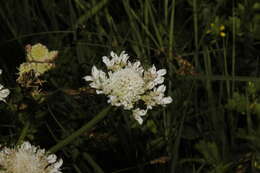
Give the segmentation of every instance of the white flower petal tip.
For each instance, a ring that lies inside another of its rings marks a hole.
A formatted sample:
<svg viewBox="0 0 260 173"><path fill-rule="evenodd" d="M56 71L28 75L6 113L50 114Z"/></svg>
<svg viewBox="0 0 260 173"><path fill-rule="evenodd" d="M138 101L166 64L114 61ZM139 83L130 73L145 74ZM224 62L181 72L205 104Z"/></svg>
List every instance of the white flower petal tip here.
<svg viewBox="0 0 260 173"><path fill-rule="evenodd" d="M120 106L127 110L132 110L134 119L138 121L139 125L143 123L142 116L146 115L147 110L151 109L155 106L163 106L172 102L171 97L165 97L164 94L166 90L166 87L163 83L165 78L163 76L167 73L166 69L159 69L158 71L154 65L146 70L142 66L140 61L132 62L129 61L129 56L123 50L118 56L115 52L111 51L110 53L110 57L104 56L103 55L102 60L106 67L106 71L98 70L95 65L92 67L91 76L85 76L83 79L90 82L91 87L96 89L96 94L103 94L107 95L108 99L108 103L114 106ZM146 107L147 108L141 109L139 107L143 102Z"/></svg>
<svg viewBox="0 0 260 173"><path fill-rule="evenodd" d="M57 158L58 157L54 154L52 154L48 156L47 159L49 163L53 163L56 162Z"/></svg>
<svg viewBox="0 0 260 173"><path fill-rule="evenodd" d="M165 97L165 99L164 97L162 101L163 103L164 104L169 104L173 102L171 101L173 101L171 97Z"/></svg>
<svg viewBox="0 0 260 173"><path fill-rule="evenodd" d="M95 67L97 66L93 66L92 69L92 74L94 77L98 76L99 72L97 68Z"/></svg>
<svg viewBox="0 0 260 173"><path fill-rule="evenodd" d="M143 123L143 119L139 116L135 116L134 118L141 126Z"/></svg>
<svg viewBox="0 0 260 173"><path fill-rule="evenodd" d="M3 172L22 173L61 173L60 168L61 167L63 162L60 158L57 162L57 158L55 154L48 155L45 151L45 149L41 149L38 147L32 145L28 142L24 142L19 146L17 146L13 148L9 148L5 147L0 150L0 162L1 166L5 171Z"/></svg>
<svg viewBox="0 0 260 173"><path fill-rule="evenodd" d="M86 81L93 81L93 77L91 76L86 76L82 78Z"/></svg>
<svg viewBox="0 0 260 173"><path fill-rule="evenodd" d="M157 89L158 92L165 92L166 88L166 86L164 85L160 85Z"/></svg>
<svg viewBox="0 0 260 173"><path fill-rule="evenodd" d="M108 65L108 67L113 65L109 59L108 57L104 56L102 58L103 64L104 62L107 67Z"/></svg>
<svg viewBox="0 0 260 173"><path fill-rule="evenodd" d="M0 85L0 101L2 101L6 103L6 100L5 100L8 96L10 94L10 90L5 88L4 87L1 83ZM0 69L0 75L2 73L2 69Z"/></svg>
<svg viewBox="0 0 260 173"><path fill-rule="evenodd" d="M137 122L141 125L143 123L143 119L141 117L146 115L147 114L147 110L143 110L138 108L134 110L133 111L133 116L136 121L137 119Z"/></svg>
<svg viewBox="0 0 260 173"><path fill-rule="evenodd" d="M58 159L60 160L54 164L54 168L59 169L63 163L63 160L62 159Z"/></svg>
<svg viewBox="0 0 260 173"><path fill-rule="evenodd" d="M159 76L163 76L167 73L166 69L160 69L162 70L158 70L157 73Z"/></svg>

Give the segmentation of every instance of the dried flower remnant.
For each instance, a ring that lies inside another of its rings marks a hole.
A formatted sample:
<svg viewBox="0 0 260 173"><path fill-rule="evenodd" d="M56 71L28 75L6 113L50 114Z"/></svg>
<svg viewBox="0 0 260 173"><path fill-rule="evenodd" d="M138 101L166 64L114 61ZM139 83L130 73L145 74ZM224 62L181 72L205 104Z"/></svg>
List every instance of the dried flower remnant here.
<svg viewBox="0 0 260 173"><path fill-rule="evenodd" d="M13 148L9 148L5 147L0 150L0 173L61 173L60 168L63 162L62 159L57 160L57 156L53 154L47 154L44 149L41 149L32 145L28 142L25 142L19 146Z"/></svg>
<svg viewBox="0 0 260 173"><path fill-rule="evenodd" d="M181 75L196 75L198 74L195 69L195 68L191 63L180 56L176 56L175 58L177 62L179 67L176 72L176 74Z"/></svg>
<svg viewBox="0 0 260 173"><path fill-rule="evenodd" d="M0 86L0 101L6 102L5 98L10 94L10 90L5 88L4 87L1 83ZM2 74L2 70L0 68L0 76Z"/></svg>
<svg viewBox="0 0 260 173"><path fill-rule="evenodd" d="M150 68L148 70L144 70L139 61L133 63L128 60L129 56L123 51L119 56L112 51L111 54L111 59L106 56L102 57L103 61L107 68L107 72L97 69L95 65L92 68L92 72L90 76L85 76L84 79L91 82L90 85L91 87L96 89L96 94L104 94L108 96L108 103L114 106L122 106L126 110L132 110L133 115L134 119L138 121L139 125L143 123L142 116L146 115L148 110L155 106L160 105L164 106L172 102L172 97L165 97L164 93L166 89L165 85L163 85L164 80L164 76L166 73L166 69L155 70L157 69L154 65ZM144 103L145 107L144 109L139 107L140 103Z"/></svg>
<svg viewBox="0 0 260 173"><path fill-rule="evenodd" d="M168 162L169 162L170 158L171 157L165 156L161 156L163 157L160 157L156 159L150 161L150 164L164 164Z"/></svg>
<svg viewBox="0 0 260 173"><path fill-rule="evenodd" d="M26 87L37 86L42 83L44 82L38 78L46 72L54 68L56 66L53 62L56 57L57 57L58 53L58 51L49 51L46 46L43 45L39 43L38 43L34 45L33 46L29 45L26 46L26 54L27 62L21 64L18 69L19 71L18 73L19 77L17 78L17 82L21 84L22 86Z"/></svg>
<svg viewBox="0 0 260 173"><path fill-rule="evenodd" d="M58 51L49 51L47 47L46 46L41 44L42 43L38 43L32 46L29 44L30 45L26 45L27 59L27 61L46 62L53 62L53 60L57 57L58 53Z"/></svg>

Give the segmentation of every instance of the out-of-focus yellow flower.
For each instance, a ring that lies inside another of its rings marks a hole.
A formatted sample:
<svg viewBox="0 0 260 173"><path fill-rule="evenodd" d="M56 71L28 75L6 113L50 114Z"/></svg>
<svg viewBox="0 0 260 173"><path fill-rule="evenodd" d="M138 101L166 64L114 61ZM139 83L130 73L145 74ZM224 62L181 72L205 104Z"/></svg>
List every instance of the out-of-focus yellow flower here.
<svg viewBox="0 0 260 173"><path fill-rule="evenodd" d="M222 32L220 32L220 36L223 37L227 36L226 35L226 33Z"/></svg>
<svg viewBox="0 0 260 173"><path fill-rule="evenodd" d="M219 22L215 23L210 23L210 25L208 29L206 30L206 34L209 34L213 36L217 37L221 36L219 37L225 37L226 35L227 34L223 31L225 31L225 27L224 25L219 23Z"/></svg>
<svg viewBox="0 0 260 173"><path fill-rule="evenodd" d="M223 25L222 24L219 28L221 32L222 31L225 30L225 26Z"/></svg>
<svg viewBox="0 0 260 173"><path fill-rule="evenodd" d="M212 31L211 30L207 30L206 33L207 34L211 33Z"/></svg>

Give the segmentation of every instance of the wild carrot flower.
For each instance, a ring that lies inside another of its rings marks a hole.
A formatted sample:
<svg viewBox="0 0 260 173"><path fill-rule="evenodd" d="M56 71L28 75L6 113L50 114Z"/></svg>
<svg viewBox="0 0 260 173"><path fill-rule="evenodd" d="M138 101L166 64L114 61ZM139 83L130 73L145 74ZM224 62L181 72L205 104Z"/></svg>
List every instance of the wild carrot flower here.
<svg viewBox="0 0 260 173"><path fill-rule="evenodd" d="M57 159L56 155L52 154L47 154L44 149L41 149L32 145L28 142L24 142L24 143L17 147L11 148L4 147L0 152L0 173L61 173L60 168L63 162L62 159L57 160Z"/></svg>
<svg viewBox="0 0 260 173"><path fill-rule="evenodd" d="M5 103L5 98L10 94L10 90L5 88L4 87L1 83L0 85L0 101L4 101ZM2 74L2 70L0 68L0 76Z"/></svg>
<svg viewBox="0 0 260 173"><path fill-rule="evenodd" d="M145 116L148 110L155 106L160 105L164 106L172 102L172 97L165 97L164 93L166 89L165 85L163 85L164 80L164 76L166 73L166 69L155 70L157 69L154 65L146 71L142 66L139 60L133 63L128 60L129 56L123 51L119 56L112 51L111 54L111 59L106 56L102 58L107 70L106 72L97 69L95 65L94 67L93 65L91 75L83 77L87 81L91 81L90 86L96 89L96 94L104 94L108 96L108 103L114 106L122 106L126 110L132 110L133 116L141 125L143 122L142 116ZM139 107L143 103L145 106L144 110Z"/></svg>

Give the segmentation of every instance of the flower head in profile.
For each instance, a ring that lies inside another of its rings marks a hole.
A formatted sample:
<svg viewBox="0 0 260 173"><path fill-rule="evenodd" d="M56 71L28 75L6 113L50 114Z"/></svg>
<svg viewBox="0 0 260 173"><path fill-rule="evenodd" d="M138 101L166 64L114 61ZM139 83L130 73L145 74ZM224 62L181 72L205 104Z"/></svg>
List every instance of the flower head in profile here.
<svg viewBox="0 0 260 173"><path fill-rule="evenodd" d="M23 86L30 86L28 85L36 82L37 80L36 84L39 80L40 79L38 77L42 75L46 72L54 68L55 66L54 61L58 54L58 51L49 51L48 48L40 43L38 43L34 45L27 45L25 49L26 49L26 56L27 62L21 63L18 69L19 70L18 75L17 82L21 84Z"/></svg>
<svg viewBox="0 0 260 173"><path fill-rule="evenodd" d="M154 65L150 68L146 70L142 67L140 61L137 61L133 63L128 60L129 56L123 51L119 56L113 52L111 52L111 58L104 56L102 59L108 70L105 72L96 68L96 66L93 66L91 75L83 77L87 81L91 81L90 86L96 89L97 94L104 94L108 96L108 103L114 106L122 106L126 110L132 110L133 116L138 122L140 124L144 123L143 122L142 116L145 116L148 110L155 106L161 105L164 106L172 102L172 97L165 97L164 93L166 89L165 85L163 85L164 80L164 76L166 73L166 69L155 70L157 69ZM145 108L139 108L142 103L145 105Z"/></svg>
<svg viewBox="0 0 260 173"><path fill-rule="evenodd" d="M27 61L45 62L51 62L57 57L58 53L58 51L49 51L47 47L46 46L41 44L42 43L38 43L34 45L30 45L30 44L26 46L27 57Z"/></svg>
<svg viewBox="0 0 260 173"><path fill-rule="evenodd" d="M60 168L63 162L62 159L57 160L57 159L56 155L52 154L47 154L44 149L41 149L32 145L28 142L25 142L19 146L14 148L10 148L4 147L4 148L0 150L0 173L61 173Z"/></svg>
<svg viewBox="0 0 260 173"><path fill-rule="evenodd" d="M6 102L5 99L10 93L10 90L5 88L4 87L1 83L0 86L0 101ZM2 70L0 68L0 76L2 74Z"/></svg>

